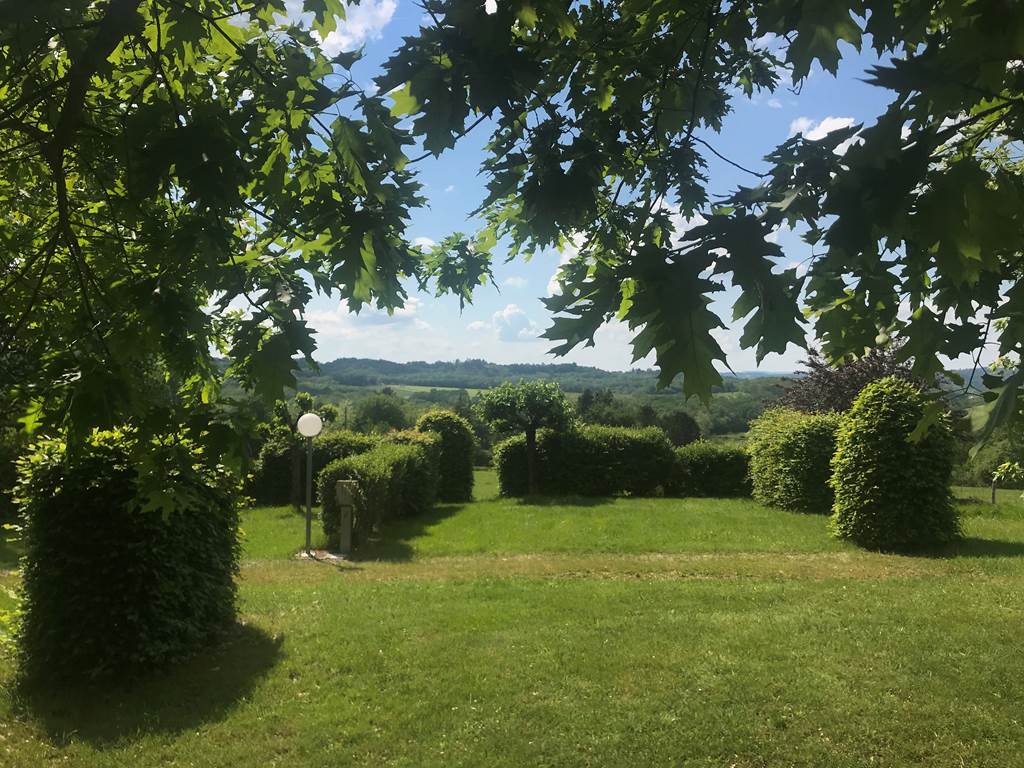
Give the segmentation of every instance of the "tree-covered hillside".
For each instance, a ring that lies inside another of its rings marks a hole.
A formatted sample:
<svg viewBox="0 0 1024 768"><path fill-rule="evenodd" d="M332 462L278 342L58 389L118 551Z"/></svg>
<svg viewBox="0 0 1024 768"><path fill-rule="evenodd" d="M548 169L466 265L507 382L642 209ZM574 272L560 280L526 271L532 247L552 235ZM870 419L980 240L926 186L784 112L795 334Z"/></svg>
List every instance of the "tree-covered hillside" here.
<svg viewBox="0 0 1024 768"><path fill-rule="evenodd" d="M341 385L356 386L409 385L444 388L477 389L489 388L510 380L539 378L556 382L567 392L580 392L587 388L609 389L615 392L637 394L658 392L679 395L682 390L678 386L657 390L657 370L606 371L598 368L573 364L500 364L478 359L459 360L428 363L419 361L405 363L359 358L340 358L321 365L319 373L304 369L299 376L300 389L312 378L326 377ZM734 377L728 375L716 392L730 392L742 388L742 380L752 378L780 378L777 374L741 373Z"/></svg>

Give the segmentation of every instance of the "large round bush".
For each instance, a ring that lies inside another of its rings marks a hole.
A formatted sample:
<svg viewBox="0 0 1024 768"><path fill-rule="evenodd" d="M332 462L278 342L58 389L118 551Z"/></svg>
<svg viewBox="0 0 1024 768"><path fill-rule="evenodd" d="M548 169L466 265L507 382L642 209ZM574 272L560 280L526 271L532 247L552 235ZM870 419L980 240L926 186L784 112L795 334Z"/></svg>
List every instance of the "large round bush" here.
<svg viewBox="0 0 1024 768"><path fill-rule="evenodd" d="M20 472L16 495L24 520L24 610L19 639L22 670L29 680L86 678L109 673L130 674L148 670L191 653L232 622L235 616L235 580L239 559L237 482L223 467L206 465L201 451L181 436L140 446L129 430L95 432L71 453L60 440L41 440L19 463ZM140 479L132 459L143 452L157 473L160 497L151 496L144 506L140 501Z"/></svg>
<svg viewBox="0 0 1024 768"><path fill-rule="evenodd" d="M747 442L747 448L750 455L750 471L754 498L762 503L792 511L823 514L830 514L835 496L830 485L831 463L835 448L840 419L837 414L809 414L787 409L776 408L767 411L752 423Z"/></svg>
<svg viewBox="0 0 1024 768"><path fill-rule="evenodd" d="M471 500L474 480L473 465L476 449L476 441L472 427L468 420L451 411L443 410L433 410L420 417L415 428L421 432L432 432L438 434L441 440L440 457L440 483L437 495L442 502L462 502Z"/></svg>
<svg viewBox="0 0 1024 768"><path fill-rule="evenodd" d="M926 398L911 383L889 376L865 387L842 422L838 435L836 453L833 459L831 484L836 494L832 524L835 534L868 548L886 550L909 550L929 547L956 539L960 534L960 526L949 487L955 449L952 432L944 419L932 425L923 438L914 442L910 438L925 412Z"/></svg>

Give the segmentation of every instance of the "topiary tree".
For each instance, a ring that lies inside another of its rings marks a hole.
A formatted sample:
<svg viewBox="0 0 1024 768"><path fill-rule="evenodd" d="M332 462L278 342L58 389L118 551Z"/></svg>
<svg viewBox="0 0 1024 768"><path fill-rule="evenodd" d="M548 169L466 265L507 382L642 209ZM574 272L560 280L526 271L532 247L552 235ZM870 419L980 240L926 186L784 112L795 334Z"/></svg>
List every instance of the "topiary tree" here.
<svg viewBox="0 0 1024 768"><path fill-rule="evenodd" d="M933 423L919 440L914 434L922 420L928 400L912 383L888 376L865 387L842 422L837 436L837 449L833 459L831 484L836 496L831 526L836 535L871 549L900 550L923 548L955 540L962 532L949 488L954 456L954 440L949 426L943 418Z"/></svg>
<svg viewBox="0 0 1024 768"><path fill-rule="evenodd" d="M476 449L476 441L470 422L452 411L442 410L432 410L420 417L416 424L416 429L421 432L432 432L438 434L441 440L440 457L440 485L437 496L443 501L450 502L471 501L473 486L473 465Z"/></svg>
<svg viewBox="0 0 1024 768"><path fill-rule="evenodd" d="M747 442L750 459L750 469L754 498L762 503L792 511L828 514L833 506L834 497L830 483L832 458L835 451L836 438L840 417L834 414L807 414L783 408L775 408L767 411L752 423Z"/></svg>
<svg viewBox="0 0 1024 768"><path fill-rule="evenodd" d="M520 432L525 435L527 456L528 492L533 495L539 492L538 458L537 453L537 432L539 428L564 429L572 423L572 407L559 386L551 382L522 380L517 384L507 382L480 394L477 405L481 417L490 423L496 431L505 433Z"/></svg>
<svg viewBox="0 0 1024 768"><path fill-rule="evenodd" d="M136 430L120 429L93 433L72 453L61 440L41 439L19 461L19 478L15 496L24 520L23 620L18 631L21 671L29 681L82 680L105 674L131 675L158 667L194 652L231 624L235 617L235 579L239 559L237 481L223 466L215 464L185 433L141 442ZM141 448L166 472L162 477L163 497L150 496L151 505L140 505L138 486L142 480L131 458Z"/></svg>

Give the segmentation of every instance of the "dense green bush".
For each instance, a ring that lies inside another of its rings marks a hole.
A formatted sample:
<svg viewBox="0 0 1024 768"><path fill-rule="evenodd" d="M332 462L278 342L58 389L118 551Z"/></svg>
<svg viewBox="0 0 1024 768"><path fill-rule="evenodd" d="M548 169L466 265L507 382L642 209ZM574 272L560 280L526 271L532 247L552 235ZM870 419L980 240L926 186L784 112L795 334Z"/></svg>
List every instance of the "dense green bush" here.
<svg viewBox="0 0 1024 768"><path fill-rule="evenodd" d="M433 507L438 498L441 476L442 439L438 434L431 432L421 432L412 430L390 432L382 438L382 443L386 445L405 445L414 447L421 452L416 460L407 466L398 492L401 507L398 511L399 515L412 516L428 510Z"/></svg>
<svg viewBox="0 0 1024 768"><path fill-rule="evenodd" d="M393 441L385 442L367 452L331 462L318 475L317 483L322 501L321 513L323 529L331 544L337 544L338 527L340 513L335 492L335 483L340 480L351 480L356 482L355 507L353 517L353 541L357 545L369 535L374 526L393 518L421 514L429 510L435 501L436 484L422 483L424 476L432 472L436 478L438 450L432 450L421 443L402 443L399 436ZM413 433L426 440L430 437Z"/></svg>
<svg viewBox="0 0 1024 768"><path fill-rule="evenodd" d="M698 441L676 449L672 477L666 488L667 495L686 497L737 497L750 495L748 456L744 449L736 446L719 445L705 441Z"/></svg>
<svg viewBox="0 0 1024 768"><path fill-rule="evenodd" d="M960 525L949 488L954 452L954 441L948 424L943 420L931 426L926 435L916 442L909 439L923 416L927 400L915 385L890 376L870 384L863 390L842 422L838 435L831 482L835 493L833 528L836 535L872 549L904 550L928 547L957 539L960 534Z"/></svg>
<svg viewBox="0 0 1024 768"><path fill-rule="evenodd" d="M71 454L60 440L41 440L19 463L20 474L16 495L24 520L23 618L18 639L23 671L29 680L86 678L109 673L133 674L187 655L234 621L235 578L239 557L238 536L237 483L221 466L204 466L202 454L187 440L177 438L137 447L131 431L96 432ZM163 505L139 504L139 476L130 458L142 448L160 476Z"/></svg>
<svg viewBox="0 0 1024 768"><path fill-rule="evenodd" d="M471 500L474 480L473 469L476 452L476 442L472 426L469 421L451 411L441 410L433 410L420 417L415 428L422 432L433 432L441 437L440 475L439 500L447 502L462 502Z"/></svg>
<svg viewBox="0 0 1024 768"><path fill-rule="evenodd" d="M259 504L278 505L301 502L305 470L305 439L292 432L279 430L264 443L246 487L246 493ZM380 441L379 436L359 433L342 429L328 429L313 439L313 471L315 477L328 464L337 459L365 452L376 446Z"/></svg>
<svg viewBox="0 0 1024 768"><path fill-rule="evenodd" d="M750 473L754 498L762 503L792 511L823 514L830 514L834 498L830 482L832 457L834 453L840 418L837 414L808 414L788 409L776 408L767 411L752 423L747 442L750 459Z"/></svg>
<svg viewBox="0 0 1024 768"><path fill-rule="evenodd" d="M670 476L674 462L672 447L662 431L656 428L634 429L593 425L586 425L576 429L564 431L542 430L538 433L539 479L541 492L548 494L602 496L624 493L640 496L656 494ZM525 495L528 490L526 440L524 436L516 436L496 446L494 454L501 494L507 496Z"/></svg>

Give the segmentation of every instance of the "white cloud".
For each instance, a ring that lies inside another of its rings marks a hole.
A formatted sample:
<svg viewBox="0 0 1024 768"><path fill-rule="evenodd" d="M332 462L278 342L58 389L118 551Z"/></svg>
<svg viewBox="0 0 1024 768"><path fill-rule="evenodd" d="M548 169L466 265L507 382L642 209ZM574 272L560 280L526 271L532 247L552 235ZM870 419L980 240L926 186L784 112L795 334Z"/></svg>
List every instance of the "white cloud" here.
<svg viewBox="0 0 1024 768"><path fill-rule="evenodd" d="M391 21L397 6L396 0L361 0L358 4L345 6L345 18L339 22L337 28L323 39L321 46L326 55L333 56L343 51L353 51L369 40L375 40L380 38L384 27Z"/></svg>
<svg viewBox="0 0 1024 768"><path fill-rule="evenodd" d="M468 331L477 332L490 329L492 327L489 323L482 321L477 320L470 323L466 326Z"/></svg>
<svg viewBox="0 0 1024 768"><path fill-rule="evenodd" d="M455 190L455 185L449 185L445 187L444 192L449 193Z"/></svg>
<svg viewBox="0 0 1024 768"><path fill-rule="evenodd" d="M342 301L332 310L315 310L307 313L306 320L319 336L331 338L357 339L380 334L383 329L410 329L427 330L431 326L418 316L423 302L417 296L411 296L406 299L404 306L391 313L368 305L363 307L358 314L351 311L347 303Z"/></svg>
<svg viewBox="0 0 1024 768"><path fill-rule="evenodd" d="M433 248L437 243L432 239L428 237L417 237L413 239L413 244L421 248L426 249Z"/></svg>
<svg viewBox="0 0 1024 768"><path fill-rule="evenodd" d="M802 134L806 140L816 141L822 139L831 132L849 127L855 124L856 120L852 117L841 117L829 116L817 122L807 116L801 116L792 121L790 125L790 136ZM835 150L836 154L843 155L853 144L861 141L860 137L854 136L838 145Z"/></svg>
<svg viewBox="0 0 1024 768"><path fill-rule="evenodd" d="M519 276L511 276L502 280L502 284L511 288L521 288L526 286L528 282L526 278Z"/></svg>
<svg viewBox="0 0 1024 768"><path fill-rule="evenodd" d="M520 307L515 304L508 304L504 309L494 313L492 317L492 325L496 331L499 341L508 342L523 342L536 341L541 329L532 321Z"/></svg>
<svg viewBox="0 0 1024 768"><path fill-rule="evenodd" d="M791 136L798 134L804 134L816 123L810 118L805 116L801 116L796 118L790 123L789 134Z"/></svg>
<svg viewBox="0 0 1024 768"><path fill-rule="evenodd" d="M783 105L779 99L775 98L772 98L767 101L767 106L773 109L781 109Z"/></svg>
<svg viewBox="0 0 1024 768"><path fill-rule="evenodd" d="M497 12L497 0L485 0L484 6L487 14L491 15Z"/></svg>

